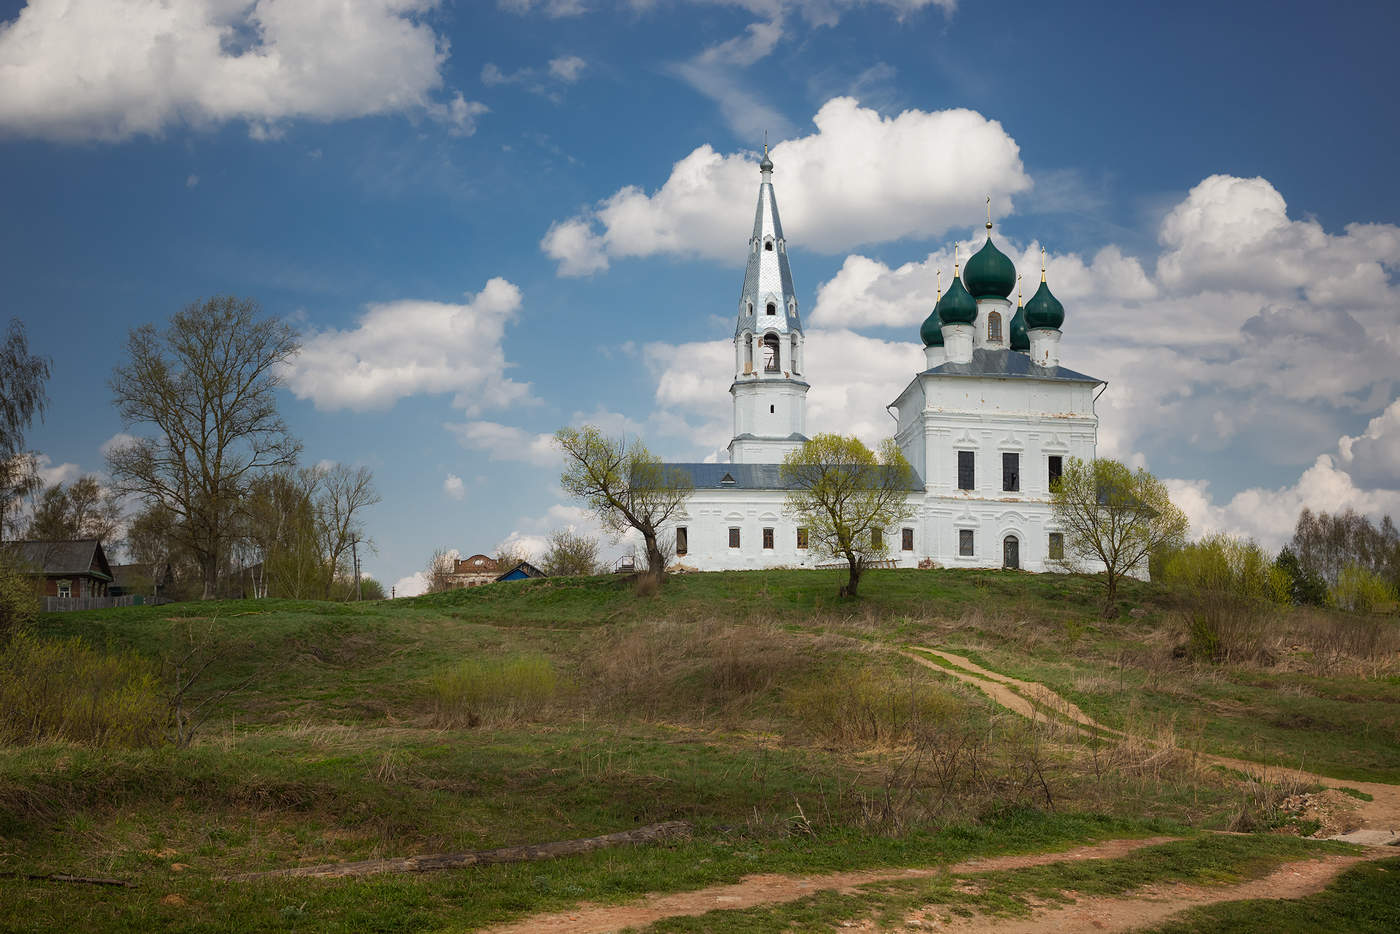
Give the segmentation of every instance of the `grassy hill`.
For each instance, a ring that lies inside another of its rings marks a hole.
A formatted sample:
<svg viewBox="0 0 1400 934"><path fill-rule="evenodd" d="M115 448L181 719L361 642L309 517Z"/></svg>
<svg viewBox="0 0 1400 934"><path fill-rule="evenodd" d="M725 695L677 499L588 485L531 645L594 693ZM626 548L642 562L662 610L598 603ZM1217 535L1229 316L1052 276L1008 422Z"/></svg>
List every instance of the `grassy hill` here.
<svg viewBox="0 0 1400 934"><path fill-rule="evenodd" d="M98 930L462 930L540 910L733 880L749 872L902 866L1118 836L1286 823L1273 788L1242 795L1233 777L1195 762L1194 749L1295 765L1357 780L1400 782L1400 672L1393 663L1394 621L1290 610L1270 622L1270 653L1243 664L1211 665L1182 659L1181 594L1130 581L1116 621L1097 619L1098 584L1090 578L1001 572L868 571L859 601L837 601L838 572L787 571L677 575L656 597L639 598L623 577L535 580L395 601L350 605L271 600L186 604L45 616L37 630L43 640L75 636L109 654L147 658L166 684L199 669L182 706L204 720L188 747L101 748L57 741L0 749L0 870L23 874L63 873L135 880L136 890L17 880L0 886L0 928L71 931L76 917ZM309 864L589 837L674 818L694 824L687 842L425 876L229 883L226 875ZM953 649L996 671L1045 683L1130 739L1115 742L1009 716L978 692L898 654L912 644ZM1340 643L1361 624L1374 638Z"/></svg>

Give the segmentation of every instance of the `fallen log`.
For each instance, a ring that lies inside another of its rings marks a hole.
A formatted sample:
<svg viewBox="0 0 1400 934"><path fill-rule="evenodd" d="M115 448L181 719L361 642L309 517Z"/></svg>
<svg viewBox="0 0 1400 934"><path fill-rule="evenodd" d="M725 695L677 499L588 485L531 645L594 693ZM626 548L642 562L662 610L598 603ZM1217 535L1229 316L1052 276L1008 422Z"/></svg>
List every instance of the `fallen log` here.
<svg viewBox="0 0 1400 934"><path fill-rule="evenodd" d="M691 826L685 821L668 821L631 830L594 837L475 851L315 865L243 874L231 877L235 881L274 877L350 877L389 872L425 872L475 866L540 860L578 854L615 846L655 843L688 835Z"/></svg>
<svg viewBox="0 0 1400 934"><path fill-rule="evenodd" d="M59 873L51 874L37 874L12 871L0 871L0 878L6 878L21 879L29 881L45 881L135 888L135 884L129 881L117 879L98 877L85 877Z"/></svg>

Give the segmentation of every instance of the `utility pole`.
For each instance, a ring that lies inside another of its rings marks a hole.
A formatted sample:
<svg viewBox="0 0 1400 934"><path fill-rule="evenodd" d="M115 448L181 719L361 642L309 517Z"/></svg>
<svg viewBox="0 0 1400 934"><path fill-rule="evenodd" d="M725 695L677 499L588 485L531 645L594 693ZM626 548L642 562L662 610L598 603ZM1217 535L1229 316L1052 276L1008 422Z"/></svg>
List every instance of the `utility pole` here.
<svg viewBox="0 0 1400 934"><path fill-rule="evenodd" d="M358 539L352 539L352 556L354 571L354 577L357 602L362 600L362 595L360 566L357 549Z"/></svg>

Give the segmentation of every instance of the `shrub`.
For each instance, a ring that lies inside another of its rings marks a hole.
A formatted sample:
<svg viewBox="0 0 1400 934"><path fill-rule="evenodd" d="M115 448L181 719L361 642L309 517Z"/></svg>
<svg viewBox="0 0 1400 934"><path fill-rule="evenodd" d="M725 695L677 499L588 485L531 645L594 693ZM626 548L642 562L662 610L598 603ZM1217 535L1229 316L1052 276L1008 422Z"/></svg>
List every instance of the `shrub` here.
<svg viewBox="0 0 1400 934"><path fill-rule="evenodd" d="M1390 610L1397 599L1397 595L1389 583L1377 573L1361 565L1351 564L1340 570L1332 595L1337 607L1358 612L1370 612Z"/></svg>
<svg viewBox="0 0 1400 934"><path fill-rule="evenodd" d="M826 678L786 690L783 703L791 716L804 724L815 734L835 742L850 745L900 742L910 740L947 722L962 713L964 706L962 699L923 677L892 681L889 675L864 667L845 679Z"/></svg>
<svg viewBox="0 0 1400 934"><path fill-rule="evenodd" d="M466 659L432 676L429 686L435 724L449 727L476 726L486 720L499 722L535 716L556 696L560 682L549 659L541 655L523 654L493 659Z"/></svg>
<svg viewBox="0 0 1400 934"><path fill-rule="evenodd" d="M1211 599L1225 598L1270 603L1286 603L1292 601L1291 581L1286 571L1270 560L1262 548L1251 540L1217 534L1186 545L1165 561L1164 576L1168 583L1188 591L1188 596L1209 595Z"/></svg>
<svg viewBox="0 0 1400 934"><path fill-rule="evenodd" d="M38 616L39 602L36 585L0 552L0 645L4 644L11 634L32 622Z"/></svg>
<svg viewBox="0 0 1400 934"><path fill-rule="evenodd" d="M1185 603L1186 652L1193 659L1215 661L1247 661L1267 657L1266 642L1271 606L1291 602L1292 581L1286 571L1276 565L1254 541L1223 535L1213 535L1183 547L1166 561L1165 577Z"/></svg>
<svg viewBox="0 0 1400 934"><path fill-rule="evenodd" d="M150 662L133 653L101 654L79 639L42 640L21 629L0 653L0 743L19 746L54 739L95 746L141 747L162 743L170 709Z"/></svg>

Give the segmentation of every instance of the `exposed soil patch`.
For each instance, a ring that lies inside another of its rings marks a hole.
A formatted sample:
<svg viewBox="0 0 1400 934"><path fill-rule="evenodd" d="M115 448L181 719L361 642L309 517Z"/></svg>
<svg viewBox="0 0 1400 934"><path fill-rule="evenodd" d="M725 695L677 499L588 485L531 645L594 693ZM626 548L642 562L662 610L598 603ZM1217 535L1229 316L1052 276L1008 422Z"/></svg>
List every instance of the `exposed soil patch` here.
<svg viewBox="0 0 1400 934"><path fill-rule="evenodd" d="M927 877L944 873L969 873L1023 868L1060 862L1115 858L1145 847L1173 841L1173 837L1157 837L1111 841L1054 853L1015 855L967 861L949 866L888 870L854 871L799 877L776 874L758 874L744 877L737 883L672 894L648 896L635 904L619 906L581 905L572 910L534 916L513 923L488 929L488 934L526 934L537 931L562 932L569 934L600 934L631 926L642 926L671 917L697 915L716 909L738 909L794 901L823 890L850 894L863 884Z"/></svg>
<svg viewBox="0 0 1400 934"><path fill-rule="evenodd" d="M1322 891L1340 873L1361 860L1387 855L1376 854L1366 857L1332 855L1321 859L1286 864L1267 876L1238 885L1220 886L1195 886L1183 884L1151 885L1138 890L1130 897L1104 898L1079 898L1070 906L1037 910L1029 919L1003 919L981 916L961 919L933 905L910 914L905 922L914 929L953 931L970 934L1038 934L1045 931L1068 932L1099 932L1126 931L1163 923L1176 913L1194 907L1230 901L1258 899L1296 899ZM877 930L874 924L859 923L851 930Z"/></svg>

